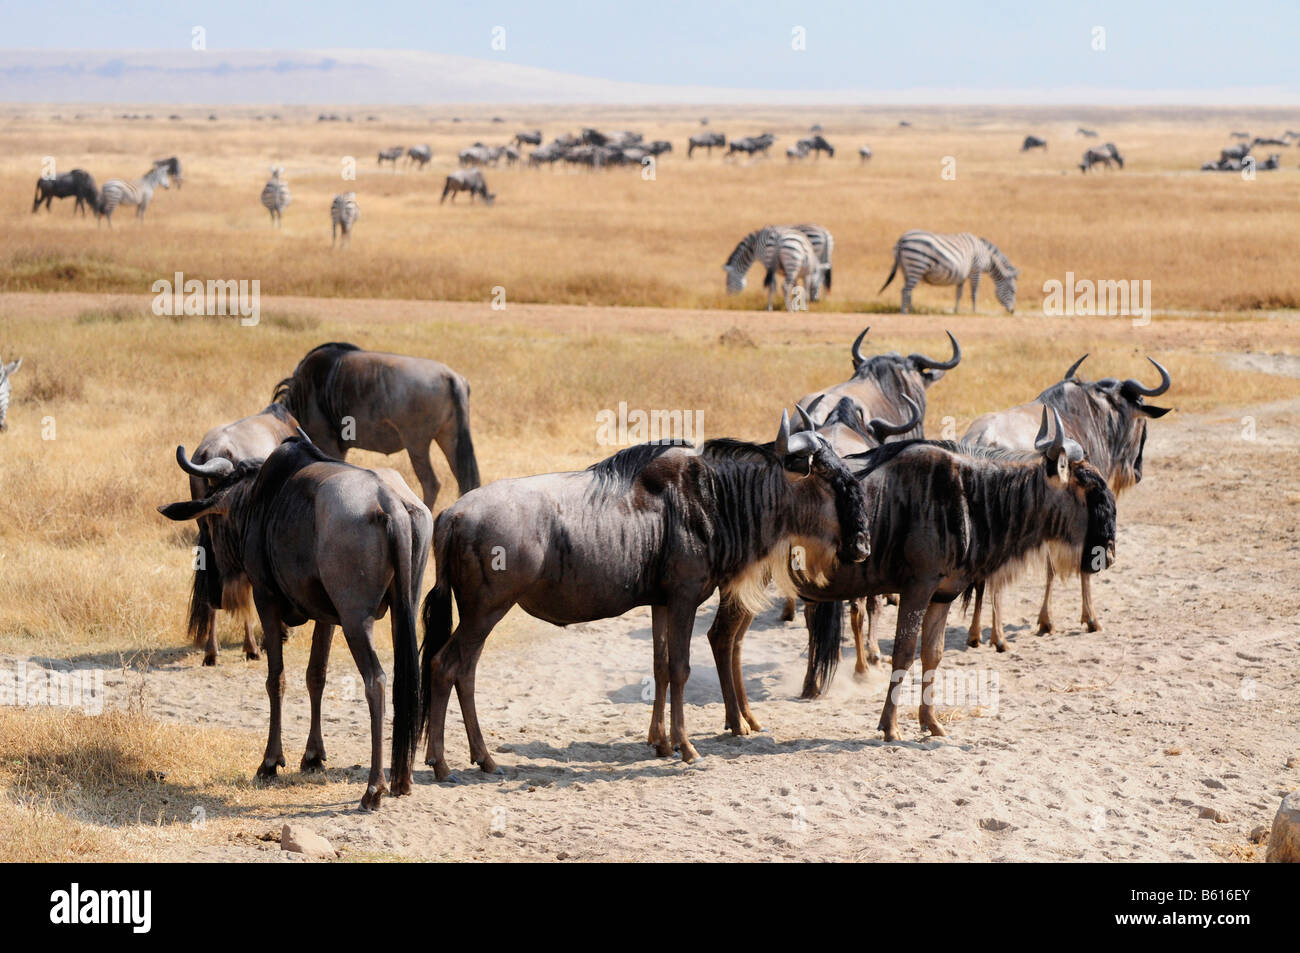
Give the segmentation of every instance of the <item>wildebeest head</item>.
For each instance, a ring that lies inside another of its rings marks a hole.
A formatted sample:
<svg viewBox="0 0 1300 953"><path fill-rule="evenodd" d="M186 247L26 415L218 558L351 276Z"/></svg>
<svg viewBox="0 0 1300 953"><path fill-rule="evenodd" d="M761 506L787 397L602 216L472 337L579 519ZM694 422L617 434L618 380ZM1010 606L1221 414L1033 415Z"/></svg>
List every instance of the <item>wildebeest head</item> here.
<svg viewBox="0 0 1300 953"><path fill-rule="evenodd" d="M788 413L784 413L773 451L782 461L787 481L798 486L805 496L804 504L816 507L823 515L819 542L827 547L834 546L838 560L844 563L863 562L871 552L864 494L861 486L824 436L812 431L792 432Z"/></svg>
<svg viewBox="0 0 1300 953"><path fill-rule="evenodd" d="M245 490L251 483L251 478L258 474L263 464L262 460L247 460L236 463L224 457L217 457L199 465L189 459L183 446L178 446L176 454L177 463L186 474L207 480L210 490L206 497L159 506L159 513L174 521L194 520L209 516L227 516L238 504Z"/></svg>
<svg viewBox="0 0 1300 953"><path fill-rule="evenodd" d="M22 362L22 357L7 365L0 359L0 432L6 431L8 427L7 422L7 411L11 394L11 383L10 378L20 369Z"/></svg>
<svg viewBox="0 0 1300 953"><path fill-rule="evenodd" d="M960 363L961 355L959 344L951 332L946 332L952 346L952 357L946 362L933 359L919 353L913 353L905 358L895 352L867 357L862 353L861 346L870 329L866 327L854 341L851 350L851 355L855 379L873 377L883 382L887 378L897 378L903 375L918 375L926 388L942 377L945 372L954 368Z"/></svg>
<svg viewBox="0 0 1300 953"><path fill-rule="evenodd" d="M1050 481L1060 483L1082 503L1086 518L1078 569L1084 573L1095 573L1109 567L1115 560L1116 510L1114 496L1101 472L1084 458L1084 452L1079 443L1067 437L1058 411L1045 405L1035 447L1043 454ZM1055 429L1049 437L1049 412Z"/></svg>
<svg viewBox="0 0 1300 953"><path fill-rule="evenodd" d="M1172 409L1148 404L1144 398L1162 395L1171 387L1171 378L1167 370L1152 358L1147 358L1161 375L1161 383L1154 387L1146 387L1139 380L1106 378L1091 382L1077 377L1076 371L1088 355L1084 354L1068 369L1062 381L1040 395L1040 402L1064 411L1074 421L1094 421L1098 426L1088 427L1076 426L1076 435L1085 445L1087 455L1105 474L1113 489L1119 491L1141 481L1147 418L1160 418Z"/></svg>

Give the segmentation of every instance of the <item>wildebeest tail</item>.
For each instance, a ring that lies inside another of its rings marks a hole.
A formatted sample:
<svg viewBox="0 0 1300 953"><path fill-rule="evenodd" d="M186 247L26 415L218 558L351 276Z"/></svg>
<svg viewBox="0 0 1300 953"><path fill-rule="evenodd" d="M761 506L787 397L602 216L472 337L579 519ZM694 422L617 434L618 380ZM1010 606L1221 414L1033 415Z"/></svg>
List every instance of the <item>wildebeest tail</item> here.
<svg viewBox="0 0 1300 953"><path fill-rule="evenodd" d="M895 277L901 257L897 244L894 249L894 257L893 266L888 277L878 293L883 292L889 285Z"/></svg>
<svg viewBox="0 0 1300 953"><path fill-rule="evenodd" d="M814 699L825 691L833 677L840 657L843 628L843 602L826 602L822 603L810 603L808 607L809 650L809 664L808 673L801 697Z"/></svg>
<svg viewBox="0 0 1300 953"><path fill-rule="evenodd" d="M392 635L394 657L392 775L394 786L408 774L412 765L420 731L419 685L417 672L419 665L415 615L417 594L412 588L412 535L400 533L401 526L410 524L390 517L388 521L389 540L394 566L394 577L391 585Z"/></svg>
<svg viewBox="0 0 1300 953"><path fill-rule="evenodd" d="M420 660L421 673L419 735L423 736L428 729L433 693L433 662L438 653L450 640L452 632L452 593L447 556L451 533L439 535L435 526L435 561L437 581L425 598L422 609L422 622L424 634Z"/></svg>
<svg viewBox="0 0 1300 953"><path fill-rule="evenodd" d="M223 587L220 574L212 564L213 552L210 530L206 520L200 520L197 542L197 557L191 595L187 633L197 644L205 641L215 622L216 611L221 607Z"/></svg>
<svg viewBox="0 0 1300 953"><path fill-rule="evenodd" d="M452 392L456 416L456 444L454 464L459 493L462 495L480 486L480 477L470 432L469 419L469 386L462 380L456 383Z"/></svg>

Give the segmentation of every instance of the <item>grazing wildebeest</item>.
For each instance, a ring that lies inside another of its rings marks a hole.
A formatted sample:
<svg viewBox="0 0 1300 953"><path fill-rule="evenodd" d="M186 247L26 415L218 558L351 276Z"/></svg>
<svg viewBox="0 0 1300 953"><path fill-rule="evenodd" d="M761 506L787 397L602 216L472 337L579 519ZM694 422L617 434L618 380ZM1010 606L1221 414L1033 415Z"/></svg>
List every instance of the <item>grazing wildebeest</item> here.
<svg viewBox="0 0 1300 953"><path fill-rule="evenodd" d="M1259 146L1263 145L1289 147L1290 143L1289 139L1282 138L1262 137L1255 137L1252 141L1252 146Z"/></svg>
<svg viewBox="0 0 1300 953"><path fill-rule="evenodd" d="M408 164L415 163L421 171L432 160L432 150L430 146L425 144L411 146L406 152Z"/></svg>
<svg viewBox="0 0 1300 953"><path fill-rule="evenodd" d="M1232 138L1243 139L1247 139L1251 138L1249 131L1233 131L1229 134Z"/></svg>
<svg viewBox="0 0 1300 953"><path fill-rule="evenodd" d="M102 188L96 208L97 215L103 216L111 227L112 214L119 205L136 206L136 219L142 219L157 187L169 189L169 181L166 165L155 166L135 183L129 183L121 179L108 179Z"/></svg>
<svg viewBox="0 0 1300 953"><path fill-rule="evenodd" d="M860 163L868 161L872 158L873 154L872 149L868 145L863 145L858 150L860 159Z"/></svg>
<svg viewBox="0 0 1300 953"><path fill-rule="evenodd" d="M1159 364L1148 357L1161 375L1161 384L1149 389L1135 379L1119 380L1108 378L1092 382L1077 377L1075 373L1087 354L1068 369L1063 379L1042 392L1033 402L977 418L962 437L962 443L1012 450L1024 450L1033 445L1032 429L1038 414L1048 407L1062 418L1067 435L1081 445L1089 461L1099 470L1116 496L1141 481L1147 418L1160 418L1170 409L1146 404L1144 398L1164 394L1171 386L1170 374ZM1060 570L1049 557L1046 568L1047 582L1039 619L1039 636L1051 632L1054 628L1049 608L1053 579ZM989 642L1000 651L1007 649L1003 633L1000 586L991 591L993 618ZM1082 623L1090 632L1102 629L1092 606L1089 575L1082 577ZM983 588L976 591L976 602L967 640L971 646L979 646Z"/></svg>
<svg viewBox="0 0 1300 953"><path fill-rule="evenodd" d="M170 181L175 184L178 190L182 187L183 183L180 159L176 156L172 156L167 158L155 160L155 166L163 166L166 168Z"/></svg>
<svg viewBox="0 0 1300 953"><path fill-rule="evenodd" d="M719 587L751 610L761 605L766 582L788 580L792 561L799 561L812 578L821 578L838 564L859 561L867 556L862 489L822 437L792 433L785 414L775 443L763 446L730 440L711 440L700 450L667 444L642 444L622 451L586 470L498 481L464 497L440 515L435 526L436 583L423 605L421 721L429 736L426 758L440 781L450 777L444 750L445 712L452 686L457 688L472 760L488 773L497 770L479 729L474 700L475 669L485 639L510 608L517 605L533 616L559 626L618 616L638 606L651 605L656 694L648 738L660 757L678 750L687 763L698 756L685 731L683 701L696 609ZM671 735L663 727L665 689L672 680ZM452 630L452 595L459 611L459 624Z"/></svg>
<svg viewBox="0 0 1300 953"><path fill-rule="evenodd" d="M649 154L657 157L664 154L672 152L673 148L671 142L667 140L654 140L644 146L645 151Z"/></svg>
<svg viewBox="0 0 1300 953"><path fill-rule="evenodd" d="M195 643L204 647L203 666L213 666L217 663L218 647L215 625L217 610L233 612L243 622L245 658L260 658L251 623L251 591L247 577L241 572L230 571L224 574L208 564L213 558L213 534L229 531L223 526L223 517L199 517L194 577L189 610L188 633ZM208 430L191 458L194 465L202 468L220 457L235 464L248 460L264 460L285 440L298 434L298 422L284 406L273 403L258 414ZM190 473L191 500L207 499L220 481Z"/></svg>
<svg viewBox="0 0 1300 953"><path fill-rule="evenodd" d="M342 236L342 243L345 247L350 244L350 237L355 224L359 219L359 205L354 191L336 195L332 202L330 211L331 221L332 248L338 239L340 231Z"/></svg>
<svg viewBox="0 0 1300 953"><path fill-rule="evenodd" d="M1236 146L1231 147L1221 150L1220 157L1220 164L1230 160L1244 160L1250 153L1253 146L1249 143L1241 143Z"/></svg>
<svg viewBox="0 0 1300 953"><path fill-rule="evenodd" d="M1124 169L1124 161L1117 148L1113 143L1108 143L1099 149L1091 148L1085 151L1083 158L1079 166L1082 172L1086 173L1095 165L1100 164L1109 170L1114 162L1120 169Z"/></svg>
<svg viewBox="0 0 1300 953"><path fill-rule="evenodd" d="M79 210L84 217L88 206L92 211L97 209L99 198L99 191L93 178L88 172L82 169L74 169L50 178L39 178L36 183L33 213L44 203L47 211L51 211L52 200L56 198L75 197L74 214Z"/></svg>
<svg viewBox="0 0 1300 953"><path fill-rule="evenodd" d="M476 196L481 197L486 205L491 206L494 202L496 195L488 192L485 180L481 170L476 168L456 170L447 175L444 187L440 200L441 205L450 194L453 204L457 193L464 191L470 193L470 202L473 203Z"/></svg>
<svg viewBox="0 0 1300 953"><path fill-rule="evenodd" d="M291 437L263 461L234 463L219 457L200 467L187 460L183 448L178 448L177 461L188 474L217 482L209 497L158 507L167 518L180 521L220 515L226 531L214 536L213 562L218 573L247 575L264 633L267 658L270 719L267 748L256 775L270 779L285 762L281 739L281 700L285 682L280 634L287 627L315 621L307 680L311 698L312 727L300 767L305 771L320 769L326 759L319 710L334 627L340 625L363 680L370 715L371 768L361 809L375 810L386 792L382 763L386 677L375 649L372 624L391 608L394 664L391 782L393 795L408 794L419 727L418 653L415 611L431 541L432 520L428 509L410 494L396 493L385 479L372 471L329 458L306 439Z"/></svg>
<svg viewBox="0 0 1300 953"><path fill-rule="evenodd" d="M837 566L825 583L813 583L804 574L792 573L800 596L822 603L812 608L810 650L825 685L839 660L842 600L889 592L901 593L890 684L879 724L886 741L898 740L897 712L901 683L912 663L918 636L921 640L922 667L920 724L934 736L946 734L935 717L931 688L942 656L947 615L952 602L980 583L1014 571L1048 544L1070 555L1081 573L1097 572L1114 562L1115 500L1103 478L1057 424L1050 438L1046 407L1034 452L1017 453L950 442L914 441L890 443L846 461L862 483L871 538L869 559L861 563ZM754 613L724 592L709 637L720 676L728 729L738 735L762 728L750 710L741 673L741 645Z"/></svg>
<svg viewBox="0 0 1300 953"><path fill-rule="evenodd" d="M22 357L7 364L0 360L0 433L8 430L7 413L11 395L11 378L20 368L22 364Z"/></svg>
<svg viewBox="0 0 1300 953"><path fill-rule="evenodd" d="M1077 127L1076 133L1087 138L1095 138L1099 135L1097 131L1083 127Z"/></svg>
<svg viewBox="0 0 1300 953"><path fill-rule="evenodd" d="M834 148L821 134L816 134L797 141L797 145L803 147L803 154L813 153L815 158L819 158L821 153L825 151L831 159L834 155Z"/></svg>
<svg viewBox="0 0 1300 953"><path fill-rule="evenodd" d="M397 166L398 160L402 158L406 150L404 146L395 146L387 149L381 150L377 153L377 165L381 165L386 161L390 162L395 172Z"/></svg>
<svg viewBox="0 0 1300 953"><path fill-rule="evenodd" d="M696 148L705 148L709 157L713 147L725 147L727 143L726 137L723 133L715 132L702 132L689 137L688 146L688 159L692 157Z"/></svg>
<svg viewBox="0 0 1300 953"><path fill-rule="evenodd" d="M1031 135L1027 135L1024 140L1020 151L1025 152L1031 149L1040 148L1047 151L1047 143L1045 139Z"/></svg>
<svg viewBox="0 0 1300 953"><path fill-rule="evenodd" d="M314 347L298 364L292 376L280 382L273 397L293 414L312 441L328 454L342 460L352 448L391 454L405 449L421 486L426 505L432 510L441 486L430 461L429 445L436 440L451 467L462 495L479 486L480 478L469 428L469 382L448 367L434 360L363 350L352 344L333 342Z"/></svg>
<svg viewBox="0 0 1300 953"><path fill-rule="evenodd" d="M732 140L728 146L727 156L730 156L738 152L744 152L752 157L755 153L767 154L776 137L769 133L764 133L757 136L745 137Z"/></svg>
<svg viewBox="0 0 1300 953"><path fill-rule="evenodd" d="M540 130L533 130L524 132L517 133L514 138L515 144L520 147L526 144L536 146L540 146L542 141L542 134Z"/></svg>

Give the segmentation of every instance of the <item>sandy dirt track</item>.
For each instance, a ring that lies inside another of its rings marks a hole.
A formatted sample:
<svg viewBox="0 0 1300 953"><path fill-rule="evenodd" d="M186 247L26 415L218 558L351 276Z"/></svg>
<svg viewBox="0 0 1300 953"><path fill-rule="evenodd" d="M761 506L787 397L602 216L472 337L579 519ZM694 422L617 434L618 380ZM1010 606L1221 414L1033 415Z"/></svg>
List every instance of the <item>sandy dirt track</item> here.
<svg viewBox="0 0 1300 953"><path fill-rule="evenodd" d="M347 801L319 806L286 787L282 817L250 811L226 843L159 842L159 859L281 859L282 853L254 836L296 817L354 856L500 860L1205 860L1258 858L1248 839L1252 827L1269 824L1281 796L1300 779L1300 691L1294 681L1300 665L1300 486L1300 402L1206 415L1172 414L1151 426L1144 483L1120 499L1119 563L1094 585L1103 633L1081 632L1077 585L1056 588L1056 634L1038 638L1030 625L1042 591L1037 577L1023 579L1008 597L1010 653L965 647L965 622L953 611L941 672L998 675L997 705L957 711L945 739L923 739L911 708L900 717L905 740L886 745L874 731L887 681L883 671L855 680L850 645L829 696L810 703L797 699L804 666L802 624L778 622L774 608L758 620L745 644L748 693L769 733L738 739L722 733L723 711L705 632L715 606L705 605L697 620L687 725L702 757L696 765L656 759L646 744L650 663L649 611L562 630L529 619L524 637L488 643L479 670L479 716L505 776L489 778L471 766L456 705L448 717L448 752L459 783L439 785L421 764L413 796L387 800L377 816L356 812L367 757L364 704L347 654L336 646L325 708L331 774L352 779ZM159 717L264 732L266 705L263 664L242 664L228 651L217 670L199 668L194 654L150 672L151 712ZM292 771L305 741L308 711L301 669L290 667L284 743ZM893 609L886 610L882 650L892 650Z"/></svg>

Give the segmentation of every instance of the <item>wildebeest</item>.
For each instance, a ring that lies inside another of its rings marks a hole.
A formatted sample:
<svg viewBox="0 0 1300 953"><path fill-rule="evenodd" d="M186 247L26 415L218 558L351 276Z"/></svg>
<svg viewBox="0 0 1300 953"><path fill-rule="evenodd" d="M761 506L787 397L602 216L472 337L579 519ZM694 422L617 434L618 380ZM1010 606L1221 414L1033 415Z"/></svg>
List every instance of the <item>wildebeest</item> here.
<svg viewBox="0 0 1300 953"><path fill-rule="evenodd" d="M175 184L178 190L182 187L183 183L180 159L176 156L172 156L167 158L155 160L154 166L163 166L166 168L170 181Z"/></svg>
<svg viewBox="0 0 1300 953"><path fill-rule="evenodd" d="M1024 152L1032 149L1039 148L1047 151L1047 140L1033 135L1027 135L1024 140L1020 151Z"/></svg>
<svg viewBox="0 0 1300 953"><path fill-rule="evenodd" d="M386 161L392 164L394 171L396 170L398 161L402 158L406 150L404 146L396 146L381 150L377 154L377 165L381 165Z"/></svg>
<svg viewBox="0 0 1300 953"><path fill-rule="evenodd" d="M415 163L419 169L423 169L432 159L432 150L430 146L425 144L411 146L406 152L408 164Z"/></svg>
<svg viewBox="0 0 1300 953"><path fill-rule="evenodd" d="M430 443L437 442L452 468L461 495L479 486L480 479L469 424L469 385L463 377L437 361L402 355L366 351L347 343L332 342L316 347L301 360L290 377L279 383L272 399L288 408L314 443L331 456L342 460L352 448L391 454L405 449L422 489L424 501L430 509L434 508L440 486L429 456Z"/></svg>
<svg viewBox="0 0 1300 953"><path fill-rule="evenodd" d="M203 666L215 665L219 656L215 624L217 611L223 609L233 613L243 621L245 658L259 659L258 645L254 638L251 619L251 591L247 577L241 572L231 571L224 574L208 564L213 558L213 532L224 533L221 516L198 518L195 569L189 610L188 633L195 643L204 647ZM285 440L298 434L298 422L284 406L273 403L259 413L209 430L190 459L196 467L205 468L212 460L225 459L234 465L247 460L264 460ZM191 473L189 477L191 500L207 499L221 481Z"/></svg>
<svg viewBox="0 0 1300 953"><path fill-rule="evenodd" d="M1243 139L1249 139L1251 134L1247 131L1239 131L1233 131L1229 134L1232 138Z"/></svg>
<svg viewBox="0 0 1300 953"><path fill-rule="evenodd" d="M542 134L540 130L533 130L517 133L514 138L514 143L521 148L524 144L536 146L540 146L542 141Z"/></svg>
<svg viewBox="0 0 1300 953"><path fill-rule="evenodd" d="M862 489L822 437L791 433L787 414L774 443L763 446L730 440L711 440L701 448L646 443L622 451L586 470L498 481L462 498L439 516L435 526L436 583L422 607L425 635L421 661L422 724L430 735L426 758L440 781L450 777L444 750L445 711L453 684L459 697L473 762L489 773L497 769L480 731L474 701L475 669L485 638L515 604L535 617L559 626L618 616L637 606L651 605L656 693L648 739L661 757L679 749L684 762L697 758L684 725L683 692L689 672L690 639L697 608L718 588L751 610L762 604L766 582L789 579L792 546L798 546L807 573L814 579L867 556ZM663 731L665 690L672 680L672 734ZM459 623L452 632L452 595L459 610Z"/></svg>
<svg viewBox="0 0 1300 953"><path fill-rule="evenodd" d="M1100 164L1109 170L1114 162L1120 169L1124 169L1124 161L1117 148L1113 143L1107 143L1101 149L1091 148L1086 150L1079 166L1082 172L1086 173L1095 165Z"/></svg>
<svg viewBox="0 0 1300 953"><path fill-rule="evenodd" d="M39 178L36 183L33 213L37 212L43 202L49 212L54 198L75 197L74 214L79 210L84 217L88 206L93 212L97 210L99 198L99 191L93 178L88 172L82 169L74 169L50 178Z"/></svg>
<svg viewBox="0 0 1300 953"><path fill-rule="evenodd" d="M688 148L688 159L692 157L696 148L705 148L709 157L713 147L723 147L727 145L726 137L723 133L715 132L700 132L689 137Z"/></svg>
<svg viewBox="0 0 1300 953"><path fill-rule="evenodd" d="M0 433L8 430L7 413L12 389L11 378L20 368L22 364L22 357L7 364L0 358Z"/></svg>
<svg viewBox="0 0 1300 953"><path fill-rule="evenodd" d="M834 158L834 148L821 134L816 134L799 140L796 145L803 147L804 154L813 153L815 158L819 158L822 151L827 153L830 158Z"/></svg>
<svg viewBox="0 0 1300 953"><path fill-rule="evenodd" d="M475 196L481 197L486 205L491 206L494 202L496 195L488 192L485 180L481 170L476 168L456 170L447 175L443 191L440 200L441 205L450 194L453 204L457 193L464 191L470 193L470 202L473 203Z"/></svg>
<svg viewBox="0 0 1300 953"><path fill-rule="evenodd" d="M757 153L767 154L776 137L770 133L764 133L759 135L737 139L733 139L727 147L729 156L739 152L743 152L751 156Z"/></svg>
<svg viewBox="0 0 1300 953"><path fill-rule="evenodd" d="M234 463L219 457L200 467L187 460L182 446L176 460L188 474L217 482L209 497L158 507L167 518L179 521L219 515L227 531L214 536L213 562L217 572L246 574L266 639L270 720L267 748L256 775L271 778L285 762L281 740L281 699L285 682L280 635L286 627L315 621L307 680L311 698L312 726L300 767L305 771L321 768L326 758L320 722L321 699L334 627L340 625L363 680L370 717L371 768L361 809L375 810L387 791L382 769L386 675L374 648L373 623L391 608L394 663L391 781L393 795L408 794L419 725L418 652L415 613L431 539L432 520L427 508L410 494L400 495L375 472L330 459L307 440L292 436L263 461Z"/></svg>
<svg viewBox="0 0 1300 953"><path fill-rule="evenodd" d="M947 615L952 602L980 583L1014 570L1049 544L1070 555L1082 573L1102 570L1114 561L1115 499L1102 477L1058 425L1051 430L1046 407L1034 452L1018 453L941 441L892 442L846 461L863 484L870 537L870 557L861 563L836 565L825 583L812 583L805 574L792 573L800 596L822 603L812 607L810 649L824 684L839 660L842 600L889 592L901 594L889 686L879 725L887 741L898 740L897 710L902 680L911 665L919 635L921 642L922 672L919 718L922 728L939 737L946 733L934 716L933 696L923 690L932 686L942 656ZM761 729L748 704L741 672L741 644L754 613L724 593L709 634L726 708L727 725L735 735Z"/></svg>
<svg viewBox="0 0 1300 953"><path fill-rule="evenodd" d="M1290 143L1289 139L1283 138L1261 137L1255 137L1252 141L1252 146L1259 146L1263 145L1289 147Z"/></svg>
<svg viewBox="0 0 1300 953"><path fill-rule="evenodd" d="M1063 420L1067 435L1081 445L1089 461L1100 471L1115 496L1141 481L1147 418L1160 418L1170 409L1149 405L1144 398L1164 394L1171 385L1170 375L1160 364L1148 358L1161 375L1161 384L1149 389L1133 378L1122 381L1108 377L1091 383L1075 375L1086 354L1068 369L1063 379L1042 392L1033 402L976 418L962 438L962 443L1021 451L1033 445L1032 429L1038 414L1049 408ZM1050 600L1053 578L1061 568L1047 559L1047 582L1040 615L1038 635L1053 631ZM991 591L993 619L989 642L1000 651L1005 651L999 586ZM1101 628L1092 606L1089 575L1082 574L1082 624L1091 632ZM978 646L983 592L978 591L968 638L969 645Z"/></svg>
<svg viewBox="0 0 1300 953"><path fill-rule="evenodd" d="M873 155L872 149L866 145L862 145L858 151L860 159L860 163L865 162L871 159Z"/></svg>
<svg viewBox="0 0 1300 953"><path fill-rule="evenodd" d="M1099 135L1097 131L1083 127L1077 127L1076 133L1087 138L1095 138Z"/></svg>
<svg viewBox="0 0 1300 953"><path fill-rule="evenodd" d="M1220 164L1230 160L1244 160L1246 156L1250 154L1253 146L1251 143L1240 143L1240 144L1221 150L1220 157Z"/></svg>

